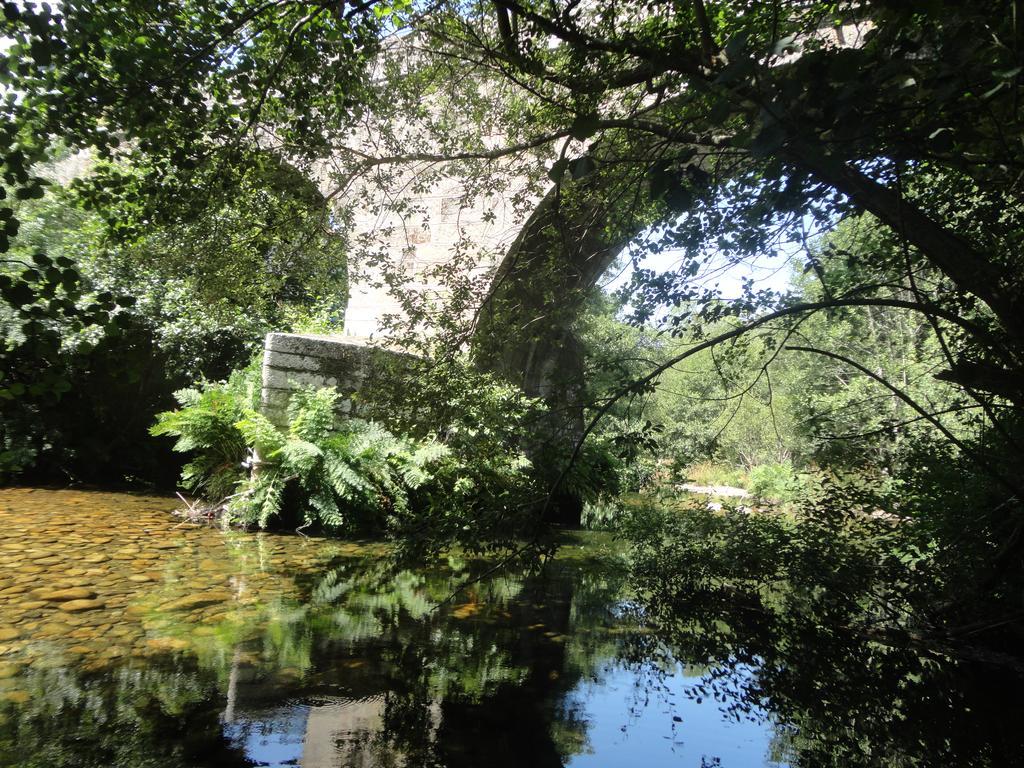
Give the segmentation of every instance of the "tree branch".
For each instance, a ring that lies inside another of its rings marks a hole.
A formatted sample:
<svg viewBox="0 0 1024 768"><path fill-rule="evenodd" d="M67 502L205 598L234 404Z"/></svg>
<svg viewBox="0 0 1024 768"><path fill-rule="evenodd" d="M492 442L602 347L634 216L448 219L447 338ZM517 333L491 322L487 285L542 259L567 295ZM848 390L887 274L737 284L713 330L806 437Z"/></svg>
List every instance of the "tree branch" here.
<svg viewBox="0 0 1024 768"><path fill-rule="evenodd" d="M1024 340L1024 312L1018 295L1006 285L1006 275L962 237L939 224L891 190L845 162L816 150L805 143L794 142L779 151L781 158L809 171L879 219L895 231L905 233L906 239L962 290L976 296L991 309L1005 330L1017 340Z"/></svg>
<svg viewBox="0 0 1024 768"><path fill-rule="evenodd" d="M576 442L568 462L551 487L545 507L549 506L557 490L579 457L583 445L598 423L622 397L652 382L669 369L686 359L780 318L846 306L892 306L920 312L933 312L962 326L966 322L956 314L937 307L927 307L915 302L892 299L849 298L826 301L802 303L771 312L738 327L693 346L656 367L652 371L611 395L591 419ZM983 467L987 472L988 466L982 462Z"/></svg>
<svg viewBox="0 0 1024 768"><path fill-rule="evenodd" d="M703 0L691 0L700 33L702 49L706 65L709 67L713 59L718 52L718 47L715 42L712 35L709 20Z"/></svg>
<svg viewBox="0 0 1024 768"><path fill-rule="evenodd" d="M1014 494L1021 495L1021 489L1017 484L995 471L990 462L981 456L953 434L932 414L925 409L905 392L859 363L841 354L817 348L795 345L786 345L787 350L817 354L837 360L857 370L882 385L941 432L947 440L978 465L984 473L997 480Z"/></svg>

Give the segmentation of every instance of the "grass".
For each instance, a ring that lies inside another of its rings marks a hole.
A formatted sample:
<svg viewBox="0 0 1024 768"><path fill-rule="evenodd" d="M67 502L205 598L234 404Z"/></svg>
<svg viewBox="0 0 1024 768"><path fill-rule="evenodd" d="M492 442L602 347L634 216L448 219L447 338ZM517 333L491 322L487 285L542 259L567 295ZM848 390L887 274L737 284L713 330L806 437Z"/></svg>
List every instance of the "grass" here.
<svg viewBox="0 0 1024 768"><path fill-rule="evenodd" d="M685 470L684 475L687 481L694 484L707 486L718 485L747 488L749 484L749 473L741 468L710 461L705 461L690 466Z"/></svg>

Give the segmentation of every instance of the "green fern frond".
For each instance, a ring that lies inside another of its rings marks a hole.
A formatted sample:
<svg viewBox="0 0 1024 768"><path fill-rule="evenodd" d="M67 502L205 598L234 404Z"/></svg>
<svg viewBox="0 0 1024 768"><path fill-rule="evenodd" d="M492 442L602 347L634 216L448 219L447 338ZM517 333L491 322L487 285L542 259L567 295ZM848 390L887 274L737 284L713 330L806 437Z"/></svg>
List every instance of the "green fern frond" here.
<svg viewBox="0 0 1024 768"><path fill-rule="evenodd" d="M452 453L450 447L432 438L420 446L412 453L412 460L418 467L424 467L449 457Z"/></svg>
<svg viewBox="0 0 1024 768"><path fill-rule="evenodd" d="M256 411L247 411L244 418L234 424L244 438L246 443L264 456L269 456L275 452L281 450L285 443L284 435L267 417Z"/></svg>
<svg viewBox="0 0 1024 768"><path fill-rule="evenodd" d="M359 497L365 497L371 487L364 477L351 467L342 456L330 452L325 458L324 464L325 472L333 490L340 498L351 501Z"/></svg>
<svg viewBox="0 0 1024 768"><path fill-rule="evenodd" d="M291 437L312 442L316 442L326 439L334 428L336 402L341 395L335 390L328 387L315 390L300 390L294 393L290 399L287 411L289 422L289 433Z"/></svg>
<svg viewBox="0 0 1024 768"><path fill-rule="evenodd" d="M173 392L173 396L180 407L185 408L196 405L200 402L202 395L199 390L192 388L178 390Z"/></svg>
<svg viewBox="0 0 1024 768"><path fill-rule="evenodd" d="M403 483L412 489L416 489L428 482L431 476L427 471L420 467L413 464L403 464L398 470L401 476Z"/></svg>
<svg viewBox="0 0 1024 768"><path fill-rule="evenodd" d="M314 472L324 455L322 450L314 443L294 438L290 438L275 452L269 456L278 460L286 472L297 475L301 478L305 478Z"/></svg>
<svg viewBox="0 0 1024 768"><path fill-rule="evenodd" d="M319 521L327 527L334 528L341 527L345 521L332 493L327 488L326 492L322 492L311 494L309 499L309 503L312 508L316 510Z"/></svg>
<svg viewBox="0 0 1024 768"><path fill-rule="evenodd" d="M257 523L260 528L265 528L270 519L279 515L281 510L281 505L284 484L276 472L261 475L267 478L259 483L256 491L253 495L253 503L258 511Z"/></svg>

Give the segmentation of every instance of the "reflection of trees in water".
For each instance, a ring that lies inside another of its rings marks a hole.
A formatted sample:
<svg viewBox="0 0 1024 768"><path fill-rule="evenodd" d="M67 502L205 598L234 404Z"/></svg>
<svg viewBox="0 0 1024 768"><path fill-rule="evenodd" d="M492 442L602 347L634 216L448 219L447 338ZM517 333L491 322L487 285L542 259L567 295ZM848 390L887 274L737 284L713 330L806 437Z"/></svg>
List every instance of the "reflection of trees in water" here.
<svg viewBox="0 0 1024 768"><path fill-rule="evenodd" d="M394 571L383 558L351 555L294 569L287 578L266 564L273 559L294 563L258 540L233 542L235 587L241 597L217 624L205 624L188 612L160 609L182 596L177 592L153 596L150 628L189 650L176 656L131 660L119 668L86 672L84 663L45 657L24 676L1 681L0 765L148 768L152 766L247 765L260 735L280 734L308 767L347 765L556 765L587 747L587 727L573 692L582 680L597 679L605 662L623 657L651 675L637 674L645 695L658 687L658 671L672 673L682 658L706 679L690 692L740 718L754 716L762 703L779 723L772 757L810 765L1014 764L1024 752L1024 710L1017 677L1005 669L979 662L953 662L931 649L878 636L852 620L866 615L854 589L871 588L871 579L837 578L853 562L830 531L830 580L822 584L816 568L827 559L807 559L805 582L706 580L680 549L656 538L647 579L632 585L645 595L643 621L659 631L650 635L636 633L613 611L623 580L614 572L555 563L545 574L506 574L488 578L448 601L455 586L487 566L453 560L430 569ZM775 550L747 547L741 555L770 562ZM346 545L316 542L311 551Z"/></svg>
<svg viewBox="0 0 1024 768"><path fill-rule="evenodd" d="M240 749L229 743L221 733L217 677L191 662L180 659L173 663L142 669L125 668L92 673L77 673L73 668L31 669L18 683L30 698L19 705L6 704L0 712L0 765L24 768L97 768L111 766L130 768L184 768L203 764L232 768L252 765Z"/></svg>
<svg viewBox="0 0 1024 768"><path fill-rule="evenodd" d="M87 674L70 665L32 674L31 701L8 709L0 733L4 755L16 746L25 766L107 766L248 765L256 743L272 734L308 766L469 765L557 765L586 746L586 725L565 697L583 677L594 676L598 663L614 656L619 638L608 631L617 623L608 611L620 584L615 576L589 572L503 575L483 580L449 602L454 587L482 565L457 563L429 570L395 572L382 561L346 558L299 585L305 600L277 596L259 604L259 619L243 628L229 624L197 646L198 653L131 662L141 669L121 668Z"/></svg>
<svg viewBox="0 0 1024 768"><path fill-rule="evenodd" d="M1002 664L955 660L940 648L916 641L911 627L901 634L880 632L869 611L874 579L870 566L841 582L837 574L859 568L854 553L842 550L838 534L830 532L833 560L806 549L807 568L799 583L748 575L759 573L750 563L724 558L713 566L697 567L690 556L701 547L712 548L712 536L685 542L651 537L636 559L634 587L645 597L637 607L652 634L635 634L626 655L649 669L670 668L678 658L708 663L700 683L689 687L688 695L717 704L725 714L739 720L764 712L777 723L770 758L798 765L854 767L858 766L1019 765L1024 751L1024 704L1021 675Z"/></svg>
<svg viewBox="0 0 1024 768"><path fill-rule="evenodd" d="M557 765L585 744L584 723L561 701L584 674L591 674L599 653L614 654L615 643L602 631L613 624L606 610L619 586L615 579L591 574L504 575L477 583L447 607L453 589L473 571L471 567L394 575L383 566L348 566L325 576L312 590L314 601L329 594L333 629L322 637L316 665L319 685L330 688L332 670L342 669L334 680L344 687L355 685L353 677L361 678L363 691L375 685L384 692L383 723L375 738L414 765ZM357 654L347 661L344 652Z"/></svg>

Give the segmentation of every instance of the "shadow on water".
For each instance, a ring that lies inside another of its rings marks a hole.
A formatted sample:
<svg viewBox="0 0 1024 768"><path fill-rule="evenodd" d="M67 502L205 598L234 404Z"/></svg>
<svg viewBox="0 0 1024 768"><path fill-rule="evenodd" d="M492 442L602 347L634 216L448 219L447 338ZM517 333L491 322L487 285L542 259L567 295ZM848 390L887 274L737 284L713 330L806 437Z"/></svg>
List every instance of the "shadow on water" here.
<svg viewBox="0 0 1024 768"><path fill-rule="evenodd" d="M449 602L454 587L484 565L447 556L419 570L393 570L382 545L217 531L180 524L167 514L174 501L150 497L12 489L0 492L0 521L7 535L0 543L0 765L48 768L302 765L308 768L355 766L760 766L787 765L814 734L798 733L752 704L734 706L762 673L755 662L714 668L679 661L639 625L620 558L589 556L608 542L599 538L563 548L563 556L541 573L504 573L484 579Z"/></svg>
<svg viewBox="0 0 1024 768"><path fill-rule="evenodd" d="M686 675L670 669L666 691L645 690L650 668L624 663L622 650L639 632L622 607L624 572L620 559L592 556L601 546L566 546L563 557L541 573L503 573L481 581L449 601L456 586L487 566L448 555L419 570L393 570L383 545L258 534L228 533L182 524L166 513L175 504L165 498L11 488L0 492L0 521L7 533L0 550L0 766L307 766L533 766L645 764L678 765L679 755L712 744L676 714ZM700 728L723 732L726 751L742 745L743 765L762 765L771 734L769 723L739 731L709 712Z"/></svg>

